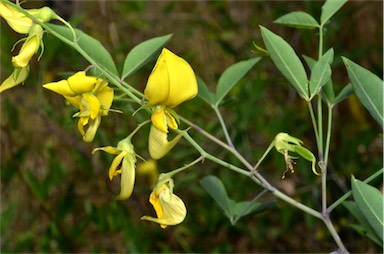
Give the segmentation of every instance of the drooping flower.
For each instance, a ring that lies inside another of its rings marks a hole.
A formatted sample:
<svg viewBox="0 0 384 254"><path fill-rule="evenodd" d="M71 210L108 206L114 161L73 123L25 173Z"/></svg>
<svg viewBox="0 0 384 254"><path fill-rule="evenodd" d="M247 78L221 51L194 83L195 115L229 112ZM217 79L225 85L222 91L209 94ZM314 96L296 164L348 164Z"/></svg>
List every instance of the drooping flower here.
<svg viewBox="0 0 384 254"><path fill-rule="evenodd" d="M23 13L14 7L4 1L0 1L0 16L4 18L10 27L16 32L21 34L25 34L29 33L30 28L34 25L34 21ZM56 14L48 7L43 7L39 9L32 9L26 10L29 14L33 15L33 17L44 23L50 21Z"/></svg>
<svg viewBox="0 0 384 254"><path fill-rule="evenodd" d="M155 128L151 128L149 140L149 149L151 157L155 159L158 159L165 155L177 142L172 142L168 142L166 134L169 132L168 128L174 129L178 128L177 116L173 108L187 100L191 99L197 95L198 89L196 77L192 68L185 60L165 48L164 47L149 77L144 93L149 105L152 106L152 115L151 117L152 123ZM161 151L157 151L156 154L150 152L154 150L150 144L157 144L157 148L168 150L165 152ZM157 139L157 140L166 143L159 143L152 140ZM164 133L166 138L164 139L160 132ZM161 139L157 138L161 136Z"/></svg>
<svg viewBox="0 0 384 254"><path fill-rule="evenodd" d="M33 56L38 50L42 45L43 30L40 25L33 25L30 29L28 36L24 42L20 50L19 54L13 57L12 58L12 62L14 67L17 68L21 68L26 67Z"/></svg>
<svg viewBox="0 0 384 254"><path fill-rule="evenodd" d="M312 169L313 173L317 175L322 175L316 171L316 158L311 151L301 145L304 143L300 139L293 137L286 133L280 133L275 136L274 143L275 147L278 152L284 155L286 166L286 170L284 173L283 178L285 178L285 172L289 171L294 172L293 163L294 163L292 159L296 159L298 157L291 156L288 152L293 152L299 155L306 160L312 163Z"/></svg>
<svg viewBox="0 0 384 254"><path fill-rule="evenodd" d="M41 26L35 23L36 22L22 12L4 1L0 1L0 16L3 17L13 30L22 34L28 34L27 38L22 39L24 42L18 55L12 57L12 63L14 67L14 72L0 85L0 93L19 84L24 82L28 76L29 70L29 63L34 54L41 48L43 49L43 44L42 40L43 34L43 30ZM35 17L33 18L42 22L47 22L57 15L48 7L42 7L44 8L25 10Z"/></svg>
<svg viewBox="0 0 384 254"><path fill-rule="evenodd" d="M0 93L17 85L25 81L28 76L29 72L29 66L27 66L23 68L15 68L12 74L5 80L3 82L0 87Z"/></svg>
<svg viewBox="0 0 384 254"><path fill-rule="evenodd" d="M157 218L149 216L144 216L140 219L159 223L162 228L169 226L180 224L186 217L187 210L184 203L178 196L173 193L173 189L174 185L173 180L170 178L164 181L159 180L158 184L155 187L150 195L149 201L153 206L156 212Z"/></svg>
<svg viewBox="0 0 384 254"><path fill-rule="evenodd" d="M58 82L54 82L43 85L46 88L64 96L69 103L80 110L73 117L79 117L78 126L78 130L83 137L83 141L90 142L93 140L101 120L101 116L107 116L113 100L114 93L113 89L108 86L108 82L93 76L86 76L85 71L80 71L65 80L62 80ZM87 131L83 128L88 125Z"/></svg>
<svg viewBox="0 0 384 254"><path fill-rule="evenodd" d="M128 199L131 195L133 191L135 179L135 173L136 155L134 151L134 148L129 138L127 138L120 141L117 145L117 147L110 146L97 148L92 151L92 154L100 150L104 151L110 154L116 155L109 169L109 179L112 180L114 176L121 174L121 179L120 183L121 189L120 194L116 198L120 200Z"/></svg>

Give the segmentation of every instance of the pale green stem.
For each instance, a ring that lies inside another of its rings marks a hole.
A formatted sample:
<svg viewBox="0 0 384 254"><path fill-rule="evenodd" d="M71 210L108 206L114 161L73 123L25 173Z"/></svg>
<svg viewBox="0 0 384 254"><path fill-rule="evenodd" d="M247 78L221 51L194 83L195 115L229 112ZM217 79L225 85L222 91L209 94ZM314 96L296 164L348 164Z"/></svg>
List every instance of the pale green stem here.
<svg viewBox="0 0 384 254"><path fill-rule="evenodd" d="M253 172L254 170L255 172L265 158L273 148L275 145L275 141L272 141L271 143L262 156L257 163L253 168Z"/></svg>
<svg viewBox="0 0 384 254"><path fill-rule="evenodd" d="M328 207L327 212L330 213L343 202L349 197L350 197L352 193L353 192L349 191L342 196L332 204ZM368 183L377 177L384 173L384 168L382 168L363 181L363 182Z"/></svg>
<svg viewBox="0 0 384 254"><path fill-rule="evenodd" d="M147 120L139 124L138 125L135 129L135 130L131 132L127 138L127 139L131 139L143 126L151 122L150 118L149 120Z"/></svg>
<svg viewBox="0 0 384 254"><path fill-rule="evenodd" d="M249 171L246 170L233 165L227 162L213 156L205 151L200 145L196 143L192 137L186 132L183 132L183 137L200 153L203 157L208 159L233 171L239 173L243 175L248 176L250 175Z"/></svg>
<svg viewBox="0 0 384 254"><path fill-rule="evenodd" d="M228 144L230 147L234 147L234 146L229 135L226 125L224 121L221 113L218 107L218 105L214 104L216 105L212 105L212 107L216 114L218 118L220 123L226 139Z"/></svg>
<svg viewBox="0 0 384 254"><path fill-rule="evenodd" d="M326 211L327 207L327 178L328 162L331 136L332 128L332 107L328 107L328 111L327 130L327 134L325 147L324 154L324 161L322 171L322 212Z"/></svg>
<svg viewBox="0 0 384 254"><path fill-rule="evenodd" d="M191 167L199 162L204 160L204 156L202 154L200 157L190 163L172 171L165 173L165 175L166 175L170 178L174 176L176 174L186 169Z"/></svg>
<svg viewBox="0 0 384 254"><path fill-rule="evenodd" d="M328 213L325 217L324 214L322 219L335 241L339 248L339 253L345 254L343 253L349 253L345 247L333 224L330 218Z"/></svg>
<svg viewBox="0 0 384 254"><path fill-rule="evenodd" d="M308 105L308 107L310 115L312 122L313 127L316 141L318 150L319 150L319 137L318 130L317 126L316 119L311 102L312 101L307 101Z"/></svg>

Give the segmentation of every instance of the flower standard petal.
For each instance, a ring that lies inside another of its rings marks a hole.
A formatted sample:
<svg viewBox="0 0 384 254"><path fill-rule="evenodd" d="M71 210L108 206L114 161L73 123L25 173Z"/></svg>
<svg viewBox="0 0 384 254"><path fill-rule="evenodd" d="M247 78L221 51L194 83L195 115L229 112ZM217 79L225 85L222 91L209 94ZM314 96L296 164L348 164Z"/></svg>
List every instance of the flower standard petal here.
<svg viewBox="0 0 384 254"><path fill-rule="evenodd" d="M164 104L168 100L169 94L169 76L167 64L163 56L163 53L161 53L148 79L146 87L144 91L144 95L148 100L150 105L157 105Z"/></svg>
<svg viewBox="0 0 384 254"><path fill-rule="evenodd" d="M97 80L97 78L92 76L86 76L86 74L84 71L80 71L68 78L68 83L72 91L76 94L81 94L85 93L92 92L96 84Z"/></svg>
<svg viewBox="0 0 384 254"><path fill-rule="evenodd" d="M102 110L101 114L103 115L107 115L110 108L112 104L114 95L114 90L111 88L107 86L105 86L97 92L96 95L101 105L101 110Z"/></svg>
<svg viewBox="0 0 384 254"><path fill-rule="evenodd" d="M198 89L196 77L194 72L191 66L182 58L176 55L167 49L163 49L164 58L168 69L169 81L169 91L168 100L164 104L171 108L175 107L185 101L191 99L197 95Z"/></svg>
<svg viewBox="0 0 384 254"><path fill-rule="evenodd" d="M81 96L83 96L83 100L82 101L84 108L85 109L89 109L90 113L90 117L91 119L95 119L98 115L100 110L100 102L96 96L90 93L85 93Z"/></svg>
<svg viewBox="0 0 384 254"><path fill-rule="evenodd" d="M43 87L54 92L64 96L72 97L76 95L71 89L68 84L67 80L60 80L62 81L48 83L43 85ZM71 103L73 106L72 102Z"/></svg>

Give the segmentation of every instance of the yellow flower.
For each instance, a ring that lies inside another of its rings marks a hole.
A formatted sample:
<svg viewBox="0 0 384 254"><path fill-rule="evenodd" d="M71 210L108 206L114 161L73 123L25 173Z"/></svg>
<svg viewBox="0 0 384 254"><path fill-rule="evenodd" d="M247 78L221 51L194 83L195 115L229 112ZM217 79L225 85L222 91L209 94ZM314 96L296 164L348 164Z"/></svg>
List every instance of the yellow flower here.
<svg viewBox="0 0 384 254"><path fill-rule="evenodd" d="M120 200L127 199L130 197L133 191L135 179L135 171L136 155L134 151L134 148L129 139L126 138L120 141L116 147L109 146L105 147L97 148L92 151L92 154L99 150L105 151L110 154L117 155L114 159L109 169L109 179L112 180L114 176L121 174L121 183L120 181L121 189L120 194L116 198Z"/></svg>
<svg viewBox="0 0 384 254"><path fill-rule="evenodd" d="M29 66L27 66L23 68L15 68L12 74L1 84L0 89L0 93L17 85L25 81L28 76L29 72Z"/></svg>
<svg viewBox="0 0 384 254"><path fill-rule="evenodd" d="M21 68L26 67L33 56L38 50L42 45L43 30L40 25L33 25L30 30L29 34L22 46L18 55L13 57L12 58L12 62L15 68Z"/></svg>
<svg viewBox="0 0 384 254"><path fill-rule="evenodd" d="M191 99L196 96L198 89L196 77L192 68L186 61L165 48L164 48L161 53L152 72L149 77L144 93L149 105L151 105L153 112L151 118L153 126L151 129L149 139L149 152L152 158L159 159L175 146L182 134L180 134L173 140L168 142L167 138L168 128L174 129L178 129L177 116L173 108L185 101Z"/></svg>
<svg viewBox="0 0 384 254"><path fill-rule="evenodd" d="M149 201L153 206L158 217L156 218L149 216L144 216L140 219L159 223L162 228L166 228L168 226L180 224L184 220L186 216L187 211L184 203L177 195L173 194L173 179L168 179L165 181L159 181L159 182L150 195Z"/></svg>
<svg viewBox="0 0 384 254"><path fill-rule="evenodd" d="M107 116L113 100L114 92L112 88L108 87L108 82L92 76L86 76L85 71L80 71L67 79L43 85L46 88L64 96L69 103L80 110L74 117L79 117L78 125L78 129L83 138L84 141L88 142L92 141L101 122L101 116ZM85 132L84 127L88 125L88 128Z"/></svg>
<svg viewBox="0 0 384 254"><path fill-rule="evenodd" d="M10 27L16 32L22 34L27 34L34 23L32 19L26 16L21 12L14 7L8 4L4 1L0 1L0 16L4 18ZM42 22L47 22L51 20L56 14L48 7L42 7L44 8L25 10L32 15L37 19Z"/></svg>

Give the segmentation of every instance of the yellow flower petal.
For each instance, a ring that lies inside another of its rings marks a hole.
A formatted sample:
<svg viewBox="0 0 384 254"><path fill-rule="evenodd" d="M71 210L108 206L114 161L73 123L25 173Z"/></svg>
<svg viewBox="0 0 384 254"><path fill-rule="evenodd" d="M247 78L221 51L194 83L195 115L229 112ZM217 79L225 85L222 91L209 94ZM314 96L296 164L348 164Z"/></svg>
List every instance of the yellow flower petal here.
<svg viewBox="0 0 384 254"><path fill-rule="evenodd" d="M22 34L26 34L30 31L29 30L33 24L33 21L15 8L9 5L2 1L0 1L0 16L4 18L10 27L16 32Z"/></svg>
<svg viewBox="0 0 384 254"><path fill-rule="evenodd" d="M75 96L75 94L70 88L68 84L67 80L61 80L61 81L44 84L43 87L47 89L57 93L61 95L71 97ZM74 105L72 101L69 102Z"/></svg>
<svg viewBox="0 0 384 254"><path fill-rule="evenodd" d="M177 129L178 127L178 125L174 116L170 114L166 109L165 112L165 113L167 125L168 126L172 129Z"/></svg>
<svg viewBox="0 0 384 254"><path fill-rule="evenodd" d="M111 180L114 178L112 177L116 175L115 172L120 168L118 168L124 158L124 157L126 154L126 152L125 151L121 151L113 160L108 172L109 178Z"/></svg>
<svg viewBox="0 0 384 254"><path fill-rule="evenodd" d="M38 50L39 49L42 38L43 31L40 25L34 25L31 29L30 35L27 39L23 44L18 55L13 57L12 58L12 62L14 66L15 67L19 68L26 67L33 56Z"/></svg>
<svg viewBox="0 0 384 254"><path fill-rule="evenodd" d="M83 97L82 105L84 106L84 109L89 109L90 113L90 117L91 119L95 119L98 115L100 110L100 102L96 96L90 93L85 93L82 95Z"/></svg>
<svg viewBox="0 0 384 254"><path fill-rule="evenodd" d="M190 65L183 59L165 48L164 48L161 53L153 70L148 80L144 93L146 97L151 105L165 105L171 107L175 107L181 103L196 96L198 89L195 75Z"/></svg>
<svg viewBox="0 0 384 254"><path fill-rule="evenodd" d="M167 49L163 49L164 56L166 60L167 65L169 74L169 94L167 102L164 104L170 107L175 107L185 101L191 99L197 95L198 89L196 77L194 72L190 65L183 58L179 57Z"/></svg>
<svg viewBox="0 0 384 254"><path fill-rule="evenodd" d="M98 91L96 95L98 99L100 102L102 110L102 115L107 115L110 108L112 104L114 95L114 90L111 88L107 86L104 86L103 88Z"/></svg>
<svg viewBox="0 0 384 254"><path fill-rule="evenodd" d="M152 123L156 128L165 133L168 133L167 120L165 114L165 110L163 109L161 109L156 111L152 114L151 119Z"/></svg>
<svg viewBox="0 0 384 254"><path fill-rule="evenodd" d="M105 147L101 147L93 149L92 154L93 154L97 151L103 151L113 155L117 155L121 153L123 151L121 150L111 146L107 146Z"/></svg>
<svg viewBox="0 0 384 254"><path fill-rule="evenodd" d="M157 160L161 158L167 154L177 143L180 139L182 137L183 133L178 134L173 140L169 141L167 139L167 133L164 132L160 130L153 125L151 125L151 127L149 137L149 153L152 158Z"/></svg>
<svg viewBox="0 0 384 254"><path fill-rule="evenodd" d="M120 194L116 197L119 201L120 200L128 199L131 195L133 191L135 179L135 167L136 159L134 154L133 154L127 153L129 154L126 154L124 159L122 163L121 174L121 183L120 181L121 189Z"/></svg>
<svg viewBox="0 0 384 254"><path fill-rule="evenodd" d="M150 202L153 206L156 212L158 219L150 216L144 216L140 219L151 221L157 223L159 223L162 228L166 228L167 226L180 224L184 220L186 216L187 211L184 202L167 187L165 183L157 190L153 191L150 196Z"/></svg>
<svg viewBox="0 0 384 254"><path fill-rule="evenodd" d="M83 136L83 140L86 142L92 142L94 138L101 121L101 116L99 116L94 119L90 119L89 122L89 126L84 135Z"/></svg>
<svg viewBox="0 0 384 254"><path fill-rule="evenodd" d="M92 76L86 76L86 74L84 71L80 71L68 78L68 83L72 91L76 94L81 94L85 93L92 92L96 84L97 80L97 78Z"/></svg>
<svg viewBox="0 0 384 254"><path fill-rule="evenodd" d="M144 92L145 97L148 99L150 105L157 105L164 104L168 100L169 92L169 83L168 68L165 60L162 53L159 57L155 65L155 66L150 75Z"/></svg>
<svg viewBox="0 0 384 254"><path fill-rule="evenodd" d="M25 81L28 76L29 72L29 66L27 66L23 68L15 68L12 74L1 84L0 89L0 93L17 85Z"/></svg>

